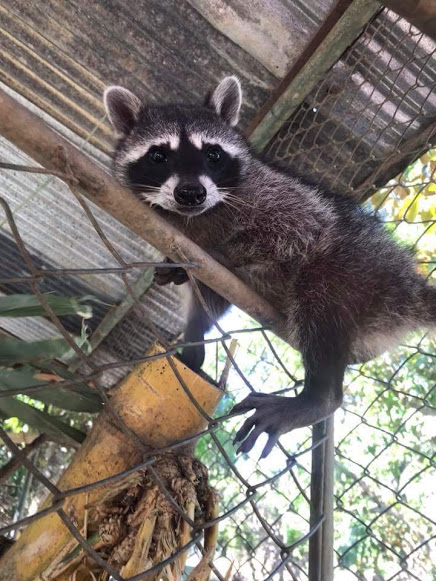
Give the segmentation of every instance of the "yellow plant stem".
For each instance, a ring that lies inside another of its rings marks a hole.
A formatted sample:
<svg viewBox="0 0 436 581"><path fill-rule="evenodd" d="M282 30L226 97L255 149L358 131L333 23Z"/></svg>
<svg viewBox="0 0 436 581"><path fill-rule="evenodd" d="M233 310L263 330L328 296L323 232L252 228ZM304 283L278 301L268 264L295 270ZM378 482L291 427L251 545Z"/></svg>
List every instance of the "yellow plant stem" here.
<svg viewBox="0 0 436 581"><path fill-rule="evenodd" d="M111 398L111 405L120 415L128 427L147 445L153 449L168 445L194 435L204 429L207 423L185 393L166 358L161 358L138 365L122 383ZM134 466L142 460L143 454L133 440L114 425L114 421L106 412L102 412L85 441L58 483L59 490L66 490L94 482L114 475ZM0 581L38 581L42 572L46 571L72 540L71 535L57 514L53 513L30 524L23 532L17 541L0 560ZM212 415L223 393L204 379L187 368L174 358L174 363L193 396L208 416ZM84 524L85 505L99 500L108 488L98 487L88 494L80 493L66 498L63 508L81 531ZM150 356L163 351L160 347L154 347ZM50 496L43 506L49 506L51 502Z"/></svg>

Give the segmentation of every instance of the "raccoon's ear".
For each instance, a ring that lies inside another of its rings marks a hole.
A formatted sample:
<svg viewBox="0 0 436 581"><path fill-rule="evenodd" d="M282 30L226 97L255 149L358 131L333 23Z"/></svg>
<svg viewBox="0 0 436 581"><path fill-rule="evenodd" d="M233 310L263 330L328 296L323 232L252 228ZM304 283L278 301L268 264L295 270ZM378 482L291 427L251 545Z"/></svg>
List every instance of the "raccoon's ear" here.
<svg viewBox="0 0 436 581"><path fill-rule="evenodd" d="M209 104L223 120L232 126L235 126L238 122L242 99L242 92L240 83L237 77L233 76L230 76L223 79L216 88L209 100Z"/></svg>
<svg viewBox="0 0 436 581"><path fill-rule="evenodd" d="M134 126L137 120L139 112L142 106L141 101L130 91L120 86L110 86L105 90L103 98L105 109L110 122L119 135L124 136L128 134Z"/></svg>

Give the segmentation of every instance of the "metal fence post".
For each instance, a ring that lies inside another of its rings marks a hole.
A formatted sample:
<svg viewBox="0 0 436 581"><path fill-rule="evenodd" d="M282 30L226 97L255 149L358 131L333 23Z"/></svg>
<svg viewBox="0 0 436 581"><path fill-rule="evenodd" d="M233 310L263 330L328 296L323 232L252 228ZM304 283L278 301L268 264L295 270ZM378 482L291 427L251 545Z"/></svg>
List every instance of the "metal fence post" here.
<svg viewBox="0 0 436 581"><path fill-rule="evenodd" d="M313 429L313 445L322 440L324 441L313 449L312 456L311 498L310 509L310 525L311 529L319 525L316 531L311 537L309 543L309 581L333 581L333 499L334 477L334 415L315 425Z"/></svg>

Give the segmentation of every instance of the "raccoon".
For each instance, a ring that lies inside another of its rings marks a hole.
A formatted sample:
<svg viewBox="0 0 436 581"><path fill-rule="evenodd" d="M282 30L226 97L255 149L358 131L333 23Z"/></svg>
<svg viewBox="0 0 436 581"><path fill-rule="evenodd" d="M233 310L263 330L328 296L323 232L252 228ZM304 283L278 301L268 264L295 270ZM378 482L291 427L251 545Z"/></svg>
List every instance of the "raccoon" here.
<svg viewBox="0 0 436 581"><path fill-rule="evenodd" d="M256 157L236 127L242 102L241 87L237 77L231 76L223 79L202 106L179 105L149 106L125 88L114 86L105 90L104 101L108 116L119 137L113 160L114 173L118 181L207 251L265 298L283 314L286 321L284 332L289 343L301 352L305 370L304 388L299 395L290 398L254 393L235 406L234 411L242 413L255 409L236 435L235 443L240 443L238 452L248 452L263 431L269 436L261 457L267 456L279 437L290 430L319 422L334 412L342 404L342 381L347 364L368 360L397 344L408 331L436 326L436 290L419 274L412 253L394 242L377 219L352 200L312 185L286 170L276 168ZM212 323L196 301L192 298L185 333L186 341L200 341ZM202 292L211 311L217 316L223 315L229 304L202 284ZM169 269L155 273L158 284L183 283L188 279L183 269ZM183 354L184 361L196 370L201 366L205 352L188 347Z"/></svg>

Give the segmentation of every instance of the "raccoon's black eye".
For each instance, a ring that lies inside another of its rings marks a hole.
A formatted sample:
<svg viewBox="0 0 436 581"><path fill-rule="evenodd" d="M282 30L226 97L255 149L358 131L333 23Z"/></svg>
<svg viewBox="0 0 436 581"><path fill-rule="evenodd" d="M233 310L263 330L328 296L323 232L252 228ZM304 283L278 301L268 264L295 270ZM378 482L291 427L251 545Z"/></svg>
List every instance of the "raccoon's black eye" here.
<svg viewBox="0 0 436 581"><path fill-rule="evenodd" d="M212 163L216 163L222 160L222 150L220 146L211 146L207 151L207 159Z"/></svg>
<svg viewBox="0 0 436 581"><path fill-rule="evenodd" d="M147 156L155 163L163 163L167 161L167 157L166 152L161 148L156 146L149 149Z"/></svg>

